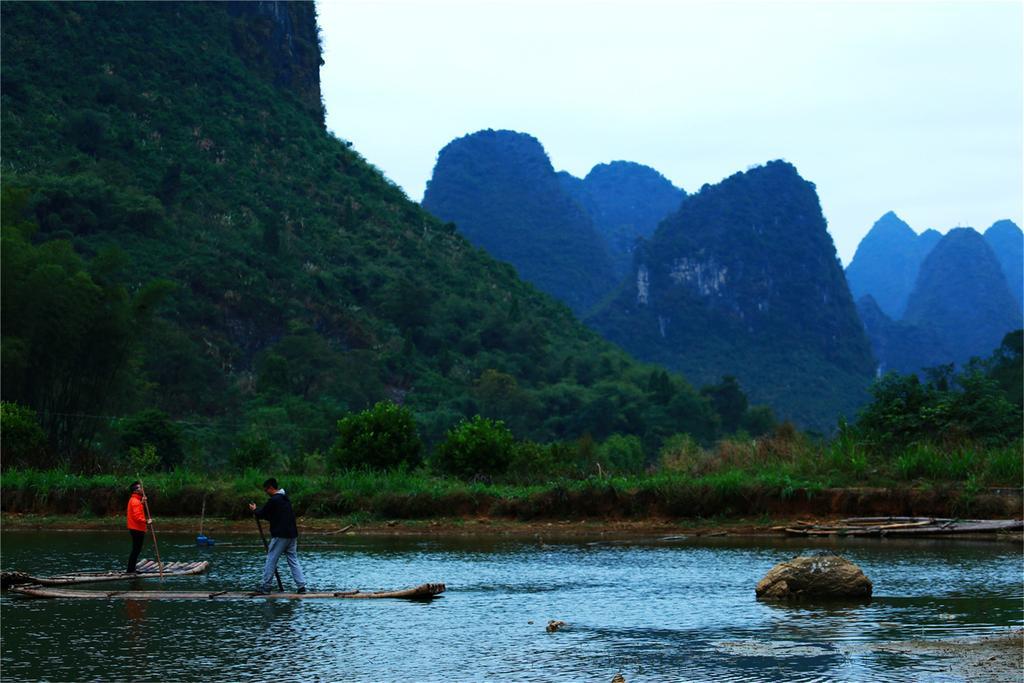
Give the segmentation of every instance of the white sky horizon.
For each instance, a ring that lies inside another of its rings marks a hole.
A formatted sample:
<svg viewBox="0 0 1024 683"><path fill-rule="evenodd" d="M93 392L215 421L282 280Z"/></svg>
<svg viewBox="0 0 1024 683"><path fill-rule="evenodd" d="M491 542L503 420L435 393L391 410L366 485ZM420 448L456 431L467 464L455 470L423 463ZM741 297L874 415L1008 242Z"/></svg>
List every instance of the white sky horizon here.
<svg viewBox="0 0 1024 683"><path fill-rule="evenodd" d="M487 128L515 130L533 135L543 144L554 167L582 178L595 165L621 159L651 166L690 194L740 171L780 157L795 165L803 178L815 183L840 260L847 266L861 238L885 212L892 210L918 232L970 226L982 232L999 219L1024 224L1024 3L1018 2L583 2L404 2L397 0L320 0L317 5L326 61L320 72L328 126L419 202L441 148L455 138Z"/></svg>

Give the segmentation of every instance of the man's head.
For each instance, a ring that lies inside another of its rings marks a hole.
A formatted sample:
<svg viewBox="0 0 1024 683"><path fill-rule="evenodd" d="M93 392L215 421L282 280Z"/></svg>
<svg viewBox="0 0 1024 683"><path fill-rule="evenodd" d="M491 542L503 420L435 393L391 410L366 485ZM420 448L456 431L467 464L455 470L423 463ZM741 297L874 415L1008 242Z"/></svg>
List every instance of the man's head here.
<svg viewBox="0 0 1024 683"><path fill-rule="evenodd" d="M278 481L274 478L268 478L263 484L263 488L267 495L271 496L275 494L279 488Z"/></svg>
<svg viewBox="0 0 1024 683"><path fill-rule="evenodd" d="M138 481L134 481L130 486L130 493L134 494L141 491L141 483Z"/></svg>

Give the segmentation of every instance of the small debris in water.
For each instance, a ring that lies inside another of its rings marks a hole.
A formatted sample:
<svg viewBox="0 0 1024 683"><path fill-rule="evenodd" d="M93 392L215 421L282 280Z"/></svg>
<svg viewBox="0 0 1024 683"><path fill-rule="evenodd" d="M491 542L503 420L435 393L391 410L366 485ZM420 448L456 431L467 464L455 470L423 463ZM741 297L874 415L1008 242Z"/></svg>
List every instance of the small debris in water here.
<svg viewBox="0 0 1024 683"><path fill-rule="evenodd" d="M560 620L550 620L546 627L546 632L552 633L557 631L569 625L565 622Z"/></svg>

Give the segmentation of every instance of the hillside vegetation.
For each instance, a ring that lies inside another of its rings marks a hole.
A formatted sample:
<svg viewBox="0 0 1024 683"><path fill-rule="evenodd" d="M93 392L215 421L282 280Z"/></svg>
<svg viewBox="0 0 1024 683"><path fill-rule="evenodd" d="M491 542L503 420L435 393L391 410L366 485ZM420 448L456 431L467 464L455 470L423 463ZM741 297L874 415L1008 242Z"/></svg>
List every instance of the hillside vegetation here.
<svg viewBox="0 0 1024 683"><path fill-rule="evenodd" d="M652 444L687 428L713 440L722 427L712 402L677 377L637 363L577 322L566 307L541 293L416 205L344 141L324 132L316 69L320 60L313 6L305 3L39 3L2 4L3 306L3 400L35 410L47 441L38 458L103 469L135 447L160 442L162 463L219 466L273 453L298 457L328 450L337 436L337 419L387 398L411 408L429 445L465 417L504 418L518 436L545 441L628 432Z"/></svg>

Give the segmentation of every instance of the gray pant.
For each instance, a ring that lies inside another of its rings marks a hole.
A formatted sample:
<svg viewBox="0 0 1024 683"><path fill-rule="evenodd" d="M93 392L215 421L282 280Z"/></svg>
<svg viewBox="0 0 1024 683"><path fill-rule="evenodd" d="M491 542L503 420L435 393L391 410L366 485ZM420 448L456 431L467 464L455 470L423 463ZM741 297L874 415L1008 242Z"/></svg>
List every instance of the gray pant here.
<svg viewBox="0 0 1024 683"><path fill-rule="evenodd" d="M297 556L297 539L272 537L269 543L269 547L260 587L264 591L270 591L274 581L274 574L279 559L283 553L291 572L292 576L297 588L305 587L305 580Z"/></svg>

